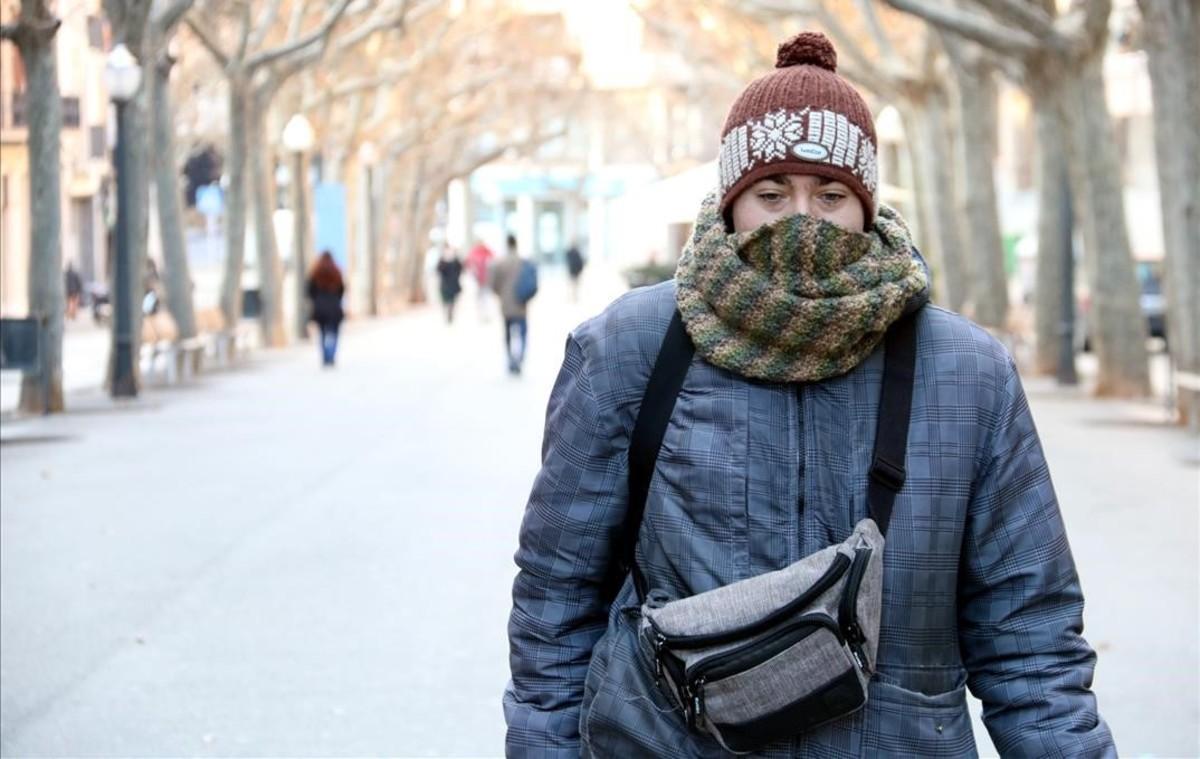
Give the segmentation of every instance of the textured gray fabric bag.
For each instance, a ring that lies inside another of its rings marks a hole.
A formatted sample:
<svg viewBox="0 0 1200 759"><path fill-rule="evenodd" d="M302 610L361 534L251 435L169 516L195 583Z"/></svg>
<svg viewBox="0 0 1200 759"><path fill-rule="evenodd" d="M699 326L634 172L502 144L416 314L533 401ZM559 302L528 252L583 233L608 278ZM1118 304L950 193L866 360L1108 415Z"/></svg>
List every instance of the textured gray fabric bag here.
<svg viewBox="0 0 1200 759"><path fill-rule="evenodd" d="M665 602L653 591L642 607L641 637L654 653L656 679L687 716L689 725L712 734L727 750L741 754L859 710L867 700L867 683L875 665L881 611L883 538L872 518L860 521L847 541L812 554L781 570L753 577L684 599Z"/></svg>

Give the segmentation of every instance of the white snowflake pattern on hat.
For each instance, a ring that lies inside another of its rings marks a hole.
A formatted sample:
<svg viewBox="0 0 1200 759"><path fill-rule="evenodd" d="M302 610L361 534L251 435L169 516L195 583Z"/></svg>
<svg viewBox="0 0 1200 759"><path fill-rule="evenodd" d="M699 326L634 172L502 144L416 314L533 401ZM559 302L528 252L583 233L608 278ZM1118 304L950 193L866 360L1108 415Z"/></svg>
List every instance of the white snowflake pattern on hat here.
<svg viewBox="0 0 1200 759"><path fill-rule="evenodd" d="M790 113L784 110L780 110L764 115L759 122L751 122L750 148L755 160L766 161L785 157L790 147L802 139L803 131L802 119L798 113Z"/></svg>

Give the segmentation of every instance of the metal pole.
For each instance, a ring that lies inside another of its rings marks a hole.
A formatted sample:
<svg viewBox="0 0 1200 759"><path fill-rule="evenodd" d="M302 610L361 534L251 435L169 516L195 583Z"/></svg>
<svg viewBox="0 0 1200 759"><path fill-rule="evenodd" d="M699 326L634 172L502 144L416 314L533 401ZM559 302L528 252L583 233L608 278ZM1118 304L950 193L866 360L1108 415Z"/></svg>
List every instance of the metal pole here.
<svg viewBox="0 0 1200 759"><path fill-rule="evenodd" d="M111 393L112 397L136 397L138 392L133 363L131 272L129 222L131 192L126 133L127 103L116 101L117 127L115 153L117 194L116 249L114 259L115 297L113 307L115 342L115 354L114 371Z"/></svg>
<svg viewBox="0 0 1200 759"><path fill-rule="evenodd" d="M298 339L304 340L308 339L307 277L307 266L306 259L308 223L304 187L306 179L304 172L304 151L294 151L293 156L293 220L294 224L293 235L293 254L296 276L296 326Z"/></svg>
<svg viewBox="0 0 1200 759"><path fill-rule="evenodd" d="M1075 326L1074 273L1073 224L1070 187L1065 167L1060 179L1062 228L1063 272L1060 332L1060 349L1056 378L1059 385L1075 386L1078 382L1075 366L1074 340Z"/></svg>
<svg viewBox="0 0 1200 759"><path fill-rule="evenodd" d="M368 284L369 292L368 309L369 315L378 316L378 258L376 248L376 237L375 182L374 167L369 164L365 167L366 187L366 228L365 233L367 242Z"/></svg>

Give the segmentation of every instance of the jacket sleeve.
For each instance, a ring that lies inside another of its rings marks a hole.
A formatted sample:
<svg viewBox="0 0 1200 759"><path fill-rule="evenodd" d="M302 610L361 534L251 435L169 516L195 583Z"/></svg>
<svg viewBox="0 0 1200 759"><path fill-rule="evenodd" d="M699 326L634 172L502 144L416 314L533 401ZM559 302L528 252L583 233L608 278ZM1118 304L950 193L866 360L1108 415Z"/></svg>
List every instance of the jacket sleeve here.
<svg viewBox="0 0 1200 759"><path fill-rule="evenodd" d="M997 414L980 465L966 525L959 591L960 645L972 692L983 702L983 718L998 751L1005 757L1116 757L1111 731L1100 716L1091 686L1097 656L1082 636L1083 596L1045 459L1016 369L1010 358L998 393Z"/></svg>
<svg viewBox="0 0 1200 759"><path fill-rule="evenodd" d="M515 558L519 571L513 585L513 606L508 627L512 678L504 694L503 705L507 728L506 750L509 757L579 756L579 723L584 681L594 646L605 630L608 606L601 599L601 584L607 571L612 543L624 517L627 496L626 465L627 434L616 410L598 401L592 383L594 363L574 335L568 339L565 358L548 405L541 466L526 508Z"/></svg>

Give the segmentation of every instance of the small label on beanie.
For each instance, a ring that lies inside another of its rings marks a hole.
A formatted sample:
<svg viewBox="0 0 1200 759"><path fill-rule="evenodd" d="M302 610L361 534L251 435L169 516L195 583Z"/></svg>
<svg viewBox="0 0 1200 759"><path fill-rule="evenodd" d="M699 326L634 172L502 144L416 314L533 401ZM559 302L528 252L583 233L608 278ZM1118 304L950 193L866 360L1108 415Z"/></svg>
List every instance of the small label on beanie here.
<svg viewBox="0 0 1200 759"><path fill-rule="evenodd" d="M794 145L792 149L795 155L803 159L815 161L822 161L828 158L829 154L829 150L824 146L813 142L805 142Z"/></svg>

